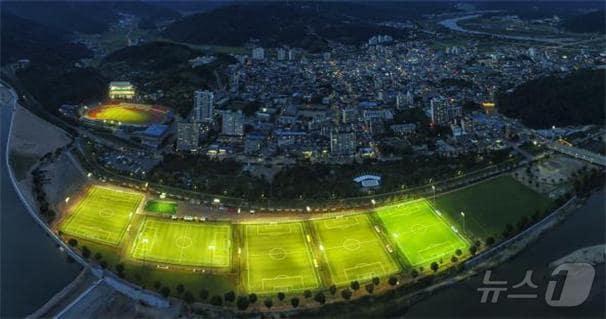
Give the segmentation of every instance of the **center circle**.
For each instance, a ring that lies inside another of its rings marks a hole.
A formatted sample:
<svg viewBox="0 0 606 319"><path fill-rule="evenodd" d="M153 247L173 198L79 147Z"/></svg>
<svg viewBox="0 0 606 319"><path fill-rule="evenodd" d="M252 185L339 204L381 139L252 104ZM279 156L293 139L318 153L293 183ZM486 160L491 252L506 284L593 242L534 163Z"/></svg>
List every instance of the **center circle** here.
<svg viewBox="0 0 606 319"><path fill-rule="evenodd" d="M285 258L286 256L286 252L281 248L274 248L270 250L269 253L270 258L274 259L275 260L281 260Z"/></svg>
<svg viewBox="0 0 606 319"><path fill-rule="evenodd" d="M343 244L343 247L348 250L351 251L355 251L359 249L361 245L359 240L349 238L351 239L346 239Z"/></svg>
<svg viewBox="0 0 606 319"><path fill-rule="evenodd" d="M99 211L99 215L102 217L111 217L113 215L113 211L111 209L107 208L104 208Z"/></svg>
<svg viewBox="0 0 606 319"><path fill-rule="evenodd" d="M187 248L191 246L192 245L192 241L190 237L186 236L181 236L176 239L176 246L180 248Z"/></svg>

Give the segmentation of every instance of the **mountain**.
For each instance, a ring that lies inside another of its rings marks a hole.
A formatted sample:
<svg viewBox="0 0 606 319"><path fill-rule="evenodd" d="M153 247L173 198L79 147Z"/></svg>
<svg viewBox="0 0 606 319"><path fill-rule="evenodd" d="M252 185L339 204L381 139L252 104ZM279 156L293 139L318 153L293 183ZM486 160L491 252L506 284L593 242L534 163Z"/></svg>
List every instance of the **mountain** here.
<svg viewBox="0 0 606 319"><path fill-rule="evenodd" d="M65 34L59 30L51 27L41 25L33 21L16 16L8 12L2 11L0 15L0 59L3 65L15 62L20 59L25 58L29 59L34 63L55 65L60 64L67 60L76 60L90 56L90 51L82 45L70 43Z"/></svg>
<svg viewBox="0 0 606 319"><path fill-rule="evenodd" d="M218 8L214 10L184 17L168 26L164 33L166 37L176 41L189 43L240 46L252 39L258 39L261 45L268 46L286 45L305 48L312 51L324 50L328 41L334 41L349 44L362 42L374 35L385 34L400 38L409 35L406 31L378 25L377 22L393 19L403 19L431 11L432 6L425 4L419 5L422 10L414 3L391 3L387 2L375 3L355 2L351 3L339 2L255 2L251 3L238 3ZM439 8L449 8L450 4L433 4Z"/></svg>
<svg viewBox="0 0 606 319"><path fill-rule="evenodd" d="M572 32L583 33L599 33L603 34L606 33L606 10L598 10L587 13L570 17L562 22L562 26L567 30Z"/></svg>
<svg viewBox="0 0 606 319"><path fill-rule="evenodd" d="M513 92L499 95L497 99L498 111L510 117L519 118L526 125L533 128L548 128L553 125L560 126L593 124L603 125L605 118L605 107L606 95L604 91L606 84L606 70L601 69L597 70L579 70L562 77L555 75L545 77L529 81L517 87Z"/></svg>
<svg viewBox="0 0 606 319"><path fill-rule="evenodd" d="M143 18L151 18L159 20L177 19L181 14L166 7L160 7L148 2L136 1L25 1L3 1L1 5L2 12L7 12L19 17L33 21L41 25L51 27L65 33L78 32L88 34L101 33L108 30L109 26L120 18L120 14L128 14Z"/></svg>

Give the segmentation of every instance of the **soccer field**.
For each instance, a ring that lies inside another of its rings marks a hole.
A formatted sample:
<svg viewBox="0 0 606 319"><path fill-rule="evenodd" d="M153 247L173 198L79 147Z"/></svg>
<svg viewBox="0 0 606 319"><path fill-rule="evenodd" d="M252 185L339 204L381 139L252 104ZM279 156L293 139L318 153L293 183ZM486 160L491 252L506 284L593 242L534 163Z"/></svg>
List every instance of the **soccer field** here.
<svg viewBox="0 0 606 319"><path fill-rule="evenodd" d="M320 249L323 253L328 264L332 279L335 284L347 284L355 280L362 281L370 279L375 276L380 277L399 272L399 267L387 251L367 216L363 214L349 216L312 221L320 240Z"/></svg>
<svg viewBox="0 0 606 319"><path fill-rule="evenodd" d="M422 199L415 201L384 207L377 209L377 214L382 221L387 231L398 248L412 266L427 266L433 262L437 262L441 259L447 262L455 253L456 249L466 250L469 246L468 242L459 234L458 230L435 212L427 200Z"/></svg>
<svg viewBox="0 0 606 319"><path fill-rule="evenodd" d="M175 214L177 209L177 204L176 202L157 200L151 200L146 203L144 210L147 211L163 214Z"/></svg>
<svg viewBox="0 0 606 319"><path fill-rule="evenodd" d="M231 242L232 234L231 225L183 221L146 217L130 250L130 255L136 259L146 261L150 261L187 266L226 267L231 266Z"/></svg>
<svg viewBox="0 0 606 319"><path fill-rule="evenodd" d="M299 291L318 288L320 284L314 265L314 261L308 243L308 235L304 233L303 223L258 224L244 225L245 238L246 270L246 288L249 293L270 293Z"/></svg>
<svg viewBox="0 0 606 319"><path fill-rule="evenodd" d="M122 238L134 213L135 213L143 197L141 194L123 191L97 186L91 186L83 198L77 205L71 214L63 223L60 228L62 232L68 235L103 243L111 245L118 245Z"/></svg>

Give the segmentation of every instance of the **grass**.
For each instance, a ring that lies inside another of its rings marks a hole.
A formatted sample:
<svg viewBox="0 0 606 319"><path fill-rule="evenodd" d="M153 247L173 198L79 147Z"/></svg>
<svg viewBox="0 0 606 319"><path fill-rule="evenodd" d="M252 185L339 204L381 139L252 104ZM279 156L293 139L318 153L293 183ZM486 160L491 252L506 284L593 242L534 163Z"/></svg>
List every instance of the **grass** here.
<svg viewBox="0 0 606 319"><path fill-rule="evenodd" d="M161 122L164 119L165 111L146 105L122 103L123 104L106 104L91 108L86 112L85 117L97 121L106 121L110 123L119 124L117 123L136 125L145 125L157 122Z"/></svg>
<svg viewBox="0 0 606 319"><path fill-rule="evenodd" d="M514 226L522 217L529 217L536 213L546 211L553 203L549 198L538 193L517 181L509 175L505 175L469 187L458 191L446 194L437 198L435 207L447 215L468 233L484 239L490 236L497 238L504 231L506 223ZM464 212L465 218L461 217L460 212Z"/></svg>
<svg viewBox="0 0 606 319"><path fill-rule="evenodd" d="M146 203L144 210L148 211L163 214L175 214L177 209L177 203L169 201L153 200L151 200Z"/></svg>
<svg viewBox="0 0 606 319"><path fill-rule="evenodd" d="M72 213L60 226L60 230L67 235L95 241L114 246L118 245L127 229L132 216L136 211L140 202L144 197L140 194L112 189L99 186L91 186L87 191L83 198L76 206Z"/></svg>
<svg viewBox="0 0 606 319"><path fill-rule="evenodd" d="M308 245L309 237L304 233L303 223L295 222L296 223L261 224L244 225L246 263L245 268L245 286L247 291L262 294L299 291L318 288L320 284L318 276L314 267L314 260Z"/></svg>
<svg viewBox="0 0 606 319"><path fill-rule="evenodd" d="M399 268L397 264L387 251L384 244L366 215L361 214L322 220L317 220L312 222L320 241L320 248L328 264L330 273L333 283L338 285L347 284L355 280L361 281L368 280L374 277L381 277L398 272Z"/></svg>
<svg viewBox="0 0 606 319"><path fill-rule="evenodd" d="M417 201L379 208L377 214L395 244L411 266L428 266L433 262L446 261L455 254L456 249L466 250L469 246L468 242L460 236L457 229L452 226L443 218L436 213L427 200L422 199Z"/></svg>
<svg viewBox="0 0 606 319"><path fill-rule="evenodd" d="M231 225L215 223L179 221L149 217L146 217L143 222L135 240L128 254L137 260L149 261L186 266L225 267L231 267L231 250L232 236Z"/></svg>

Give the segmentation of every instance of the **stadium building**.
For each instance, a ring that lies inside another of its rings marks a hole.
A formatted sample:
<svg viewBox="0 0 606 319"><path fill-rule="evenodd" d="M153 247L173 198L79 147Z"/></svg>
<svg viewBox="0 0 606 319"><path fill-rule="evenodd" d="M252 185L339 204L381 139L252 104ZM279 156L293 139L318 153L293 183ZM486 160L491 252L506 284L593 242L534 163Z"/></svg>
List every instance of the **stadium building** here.
<svg viewBox="0 0 606 319"><path fill-rule="evenodd" d="M136 91L134 87L130 82L126 81L112 81L109 85L109 95L110 99L117 99L130 100L134 99L135 95L136 95Z"/></svg>

